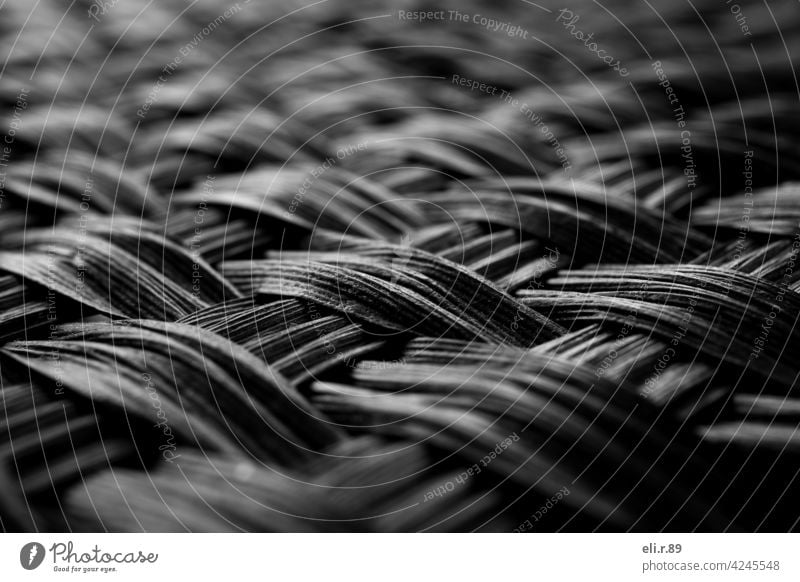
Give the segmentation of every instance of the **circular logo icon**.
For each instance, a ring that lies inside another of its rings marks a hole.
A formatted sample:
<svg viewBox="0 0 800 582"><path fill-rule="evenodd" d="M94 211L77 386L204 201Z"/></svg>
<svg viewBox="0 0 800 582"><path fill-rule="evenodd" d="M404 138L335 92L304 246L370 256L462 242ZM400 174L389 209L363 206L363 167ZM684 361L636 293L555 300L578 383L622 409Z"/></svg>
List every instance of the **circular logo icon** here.
<svg viewBox="0 0 800 582"><path fill-rule="evenodd" d="M20 562L23 568L27 570L32 570L41 565L45 557L45 549L42 544L35 542L30 542L23 546L20 552Z"/></svg>

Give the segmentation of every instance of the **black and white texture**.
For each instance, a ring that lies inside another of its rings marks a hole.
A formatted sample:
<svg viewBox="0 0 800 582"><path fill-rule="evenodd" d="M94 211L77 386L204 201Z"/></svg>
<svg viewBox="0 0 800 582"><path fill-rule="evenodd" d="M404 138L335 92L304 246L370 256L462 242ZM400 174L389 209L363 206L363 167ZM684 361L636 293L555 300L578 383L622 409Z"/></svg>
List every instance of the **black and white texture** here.
<svg viewBox="0 0 800 582"><path fill-rule="evenodd" d="M207 0L8 0L0 4L0 431L0 531L785 531L797 529L800 455L800 330L800 95L795 60L800 54L800 6L796 0L526 1L241 0L231 3Z"/></svg>

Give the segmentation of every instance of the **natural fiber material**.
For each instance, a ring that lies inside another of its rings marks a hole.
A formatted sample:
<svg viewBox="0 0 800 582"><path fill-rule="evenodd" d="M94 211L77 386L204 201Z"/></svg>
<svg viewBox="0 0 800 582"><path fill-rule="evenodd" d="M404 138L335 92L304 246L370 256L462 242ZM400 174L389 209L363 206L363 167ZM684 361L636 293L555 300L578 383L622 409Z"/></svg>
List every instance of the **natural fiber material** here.
<svg viewBox="0 0 800 582"><path fill-rule="evenodd" d="M0 530L145 531L756 531L797 529L800 397L797 393L800 293L800 106L795 61L800 55L800 12L796 1L570 2L421 2L259 0L19 2L0 6L0 97L4 110L0 162Z"/></svg>

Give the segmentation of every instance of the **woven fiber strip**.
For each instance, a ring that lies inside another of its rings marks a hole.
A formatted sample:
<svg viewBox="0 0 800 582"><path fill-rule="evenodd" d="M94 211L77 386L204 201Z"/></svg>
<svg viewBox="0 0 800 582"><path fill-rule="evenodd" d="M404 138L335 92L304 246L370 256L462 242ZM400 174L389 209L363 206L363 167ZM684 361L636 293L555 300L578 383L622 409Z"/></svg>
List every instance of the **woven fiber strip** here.
<svg viewBox="0 0 800 582"><path fill-rule="evenodd" d="M799 528L800 424L800 145L800 8L795 0L569 1L507 1L230 0L8 0L0 9L0 531L172 532L641 531L791 531Z"/></svg>

